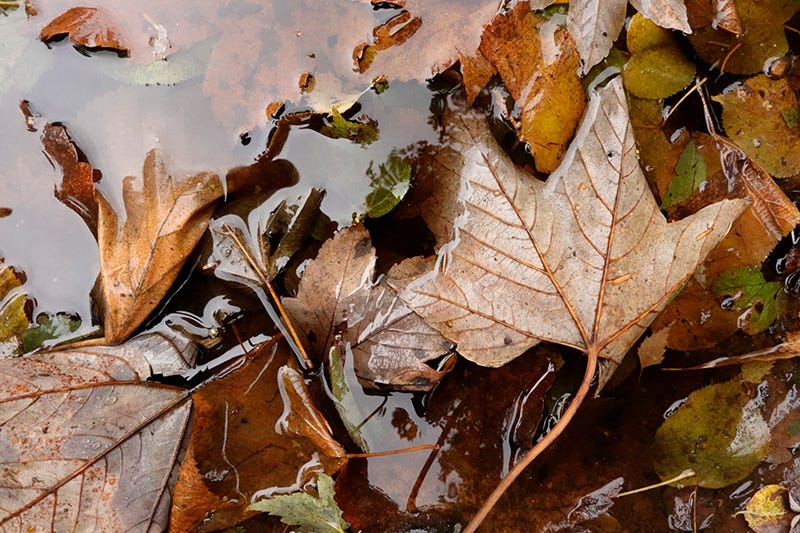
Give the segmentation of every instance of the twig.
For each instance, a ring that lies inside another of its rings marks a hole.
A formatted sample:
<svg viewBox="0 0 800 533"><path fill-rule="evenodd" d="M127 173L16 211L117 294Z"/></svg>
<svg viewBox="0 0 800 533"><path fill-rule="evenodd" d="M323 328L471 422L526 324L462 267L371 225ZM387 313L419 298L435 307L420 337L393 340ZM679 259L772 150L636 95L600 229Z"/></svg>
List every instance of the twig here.
<svg viewBox="0 0 800 533"><path fill-rule="evenodd" d="M307 368L315 368L305 351L302 343L278 295L270 281L264 274L255 259L251 254L248 247L241 241L235 231L227 225L223 225L222 228L227 236L234 242L251 267L258 276L263 285L267 288L294 342L297 346L299 354Z"/></svg>
<svg viewBox="0 0 800 533"><path fill-rule="evenodd" d="M684 479L696 476L696 471L689 469L682 472L678 475L668 480L663 481L659 483L643 487L620 493L615 498L619 498L628 496L675 483Z"/></svg>
<svg viewBox="0 0 800 533"><path fill-rule="evenodd" d="M561 418L549 433L521 458L501 481L487 499L477 513L466 526L462 533L474 533L505 492L532 461L537 457L565 430L588 394L597 367L598 355L598 348L590 347L587 353L587 364L583 379L575 396Z"/></svg>
<svg viewBox="0 0 800 533"><path fill-rule="evenodd" d="M347 453L346 456L348 459L359 458L369 458L402 454L431 449L438 450L439 446L436 444L425 444L407 448L378 452L356 453Z"/></svg>
<svg viewBox="0 0 800 533"><path fill-rule="evenodd" d="M16 8L20 7L20 3L17 1L0 1L0 8Z"/></svg>
<svg viewBox="0 0 800 533"><path fill-rule="evenodd" d="M699 89L707 80L707 78L704 78L696 83L690 90L685 92L685 93L671 109L667 115L663 120L662 123L666 123L678 107L680 105L687 99L692 92L697 91L699 95Z"/></svg>

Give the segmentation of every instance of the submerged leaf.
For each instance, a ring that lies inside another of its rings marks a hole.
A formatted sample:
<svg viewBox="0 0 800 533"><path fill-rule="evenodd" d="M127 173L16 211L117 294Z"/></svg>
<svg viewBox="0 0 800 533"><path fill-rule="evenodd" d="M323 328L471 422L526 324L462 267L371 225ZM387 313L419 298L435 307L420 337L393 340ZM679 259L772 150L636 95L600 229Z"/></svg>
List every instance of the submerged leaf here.
<svg viewBox="0 0 800 533"><path fill-rule="evenodd" d="M687 469L693 469L697 474L692 480L700 486L710 488L721 488L737 482L746 477L766 456L769 442L769 429L759 408L757 399L751 400L741 379L737 378L730 381L705 387L690 394L686 401L657 430L654 443L655 469L662 480L672 479Z"/></svg>
<svg viewBox="0 0 800 533"><path fill-rule="evenodd" d="M98 196L99 208L98 238L103 296L105 337L111 344L123 341L139 326L156 307L167 292L205 230L217 200L222 196L223 190L217 175L205 172L178 179L170 175L159 153L152 149L144 160L142 190L135 190L136 178L126 177L122 186L126 213L117 213L112 205L102 196Z"/></svg>
<svg viewBox="0 0 800 533"><path fill-rule="evenodd" d="M298 329L305 334L309 349L319 357L324 356L334 344L342 351L352 350L355 370L363 386L374 388L387 387L406 390L430 390L446 373L432 368L424 363L451 353L452 344L430 327L398 298L397 294L384 282L373 282L376 257L367 230L360 224L339 232L334 238L323 245L316 259L307 266L301 279L297 297L282 300ZM413 263L406 263L390 271L389 277L405 278ZM401 279L397 279L398 285L405 282Z"/></svg>
<svg viewBox="0 0 800 533"><path fill-rule="evenodd" d="M667 224L651 194L638 163L623 90L617 78L593 97L577 136L561 165L544 184L517 169L494 141L484 121L468 114L446 117L456 160L442 179L456 183L448 188L456 192L460 211L455 219L454 240L442 246L436 270L410 283L400 296L446 337L457 343L459 353L480 364L498 367L544 339L600 354L617 363L722 236L746 205L742 200L722 201L680 221ZM610 376L617 364L605 360L601 384Z"/></svg>
<svg viewBox="0 0 800 533"><path fill-rule="evenodd" d="M323 473L317 477L317 488L318 496L314 497L306 492L296 492L291 494L274 496L268 499L257 501L249 506L250 510L265 512L279 516L284 524L301 526L301 531L312 533L345 533L350 525L342 518L342 512L336 503L333 478Z"/></svg>
<svg viewBox="0 0 800 533"><path fill-rule="evenodd" d="M0 523L5 529L22 530L35 526L54 531L137 531L166 530L170 497L175 480L174 469L192 406L182 389L144 381L151 374L148 359L163 350L175 351L163 338L141 337L117 347L101 347L40 354L0 361L4 378L0 384L0 460L3 464L4 491L0 495Z"/></svg>
<svg viewBox="0 0 800 533"><path fill-rule="evenodd" d="M329 119L325 125L323 125L319 132L328 137L335 139L347 139L364 147L379 139L379 129L376 121L368 117L361 118L361 120L349 120L343 117L336 107L332 107Z"/></svg>
<svg viewBox="0 0 800 533"><path fill-rule="evenodd" d="M800 126L787 122L785 113L796 113L798 104L797 96L785 79L772 80L763 74L746 80L744 84L713 99L723 104L723 124L729 137L741 150L766 171L776 177L788 177L800 172Z"/></svg>
<svg viewBox="0 0 800 533"><path fill-rule="evenodd" d="M395 151L391 151L385 163L379 164L377 175L371 163L366 173L370 180L371 191L366 198L367 215L371 218L378 218L388 213L402 200L409 189L411 178L411 165Z"/></svg>
<svg viewBox="0 0 800 533"><path fill-rule="evenodd" d="M731 309L741 313L738 320L741 328L749 334L757 334L767 329L777 318L782 312L785 305L786 298L782 285L778 282L767 282L760 271L751 267L742 267L724 272L717 277L712 286L715 293L724 297L722 305L724 309Z"/></svg>

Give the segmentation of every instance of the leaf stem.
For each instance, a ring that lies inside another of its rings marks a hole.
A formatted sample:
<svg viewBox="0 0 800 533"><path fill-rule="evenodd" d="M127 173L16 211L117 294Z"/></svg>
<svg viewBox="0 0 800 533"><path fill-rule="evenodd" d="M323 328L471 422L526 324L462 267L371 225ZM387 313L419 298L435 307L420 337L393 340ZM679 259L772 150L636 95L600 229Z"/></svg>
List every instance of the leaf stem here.
<svg viewBox="0 0 800 533"><path fill-rule="evenodd" d="M599 348L591 345L587 351L587 364L583 379L575 396L561 418L549 433L521 458L501 481L493 491L476 514L462 531L462 533L474 533L491 511L505 492L532 461L542 453L567 427L588 394L597 366Z"/></svg>

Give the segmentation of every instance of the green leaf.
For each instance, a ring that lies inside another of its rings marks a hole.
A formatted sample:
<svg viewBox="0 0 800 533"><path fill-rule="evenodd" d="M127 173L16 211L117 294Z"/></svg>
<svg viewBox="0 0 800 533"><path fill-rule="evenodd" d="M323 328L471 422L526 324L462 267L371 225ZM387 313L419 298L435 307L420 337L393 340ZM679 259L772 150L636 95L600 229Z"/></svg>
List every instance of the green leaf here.
<svg viewBox="0 0 800 533"><path fill-rule="evenodd" d="M726 296L723 305L735 311L744 313L740 317L742 330L751 335L762 332L768 328L784 310L786 303L786 298L780 283L766 281L762 273L757 269L750 267L739 267L721 273L713 283L712 288L716 294Z"/></svg>
<svg viewBox="0 0 800 533"><path fill-rule="evenodd" d="M379 165L377 174L374 170L371 162L366 174L370 179L372 191L367 195L366 200L367 215L372 218L378 218L390 212L403 198L409 189L411 177L411 165L396 152L392 151L388 157L386 162Z"/></svg>
<svg viewBox="0 0 800 533"><path fill-rule="evenodd" d="M354 443L364 452L369 452L369 446L362 432L359 424L363 425L364 418L347 381L346 373L353 374L352 366L353 354L349 353L348 363L350 366L347 373L342 359L339 347L340 342L329 349L328 371L331 393L336 400L334 404L344 426Z"/></svg>
<svg viewBox="0 0 800 533"><path fill-rule="evenodd" d="M66 339L68 335L77 331L81 324L80 319L65 313L59 313L52 315L42 313L36 317L36 325L29 328L20 334L22 341L22 349L24 353L29 352L41 347L45 341L53 339Z"/></svg>
<svg viewBox="0 0 800 533"><path fill-rule="evenodd" d="M692 469L698 474L690 480L700 486L710 488L721 488L737 482L746 477L767 455L769 440L769 428L761 413L748 395L745 383L738 377L730 381L705 387L690 394L686 401L657 430L654 443L655 471L664 480L674 478L686 469Z"/></svg>
<svg viewBox="0 0 800 533"><path fill-rule="evenodd" d="M335 106L331 110L330 116L325 125L320 129L320 133L328 137L336 139L347 139L364 147L377 140L379 135L378 125L376 121L368 117L363 117L363 122L355 121L350 121L343 117Z"/></svg>
<svg viewBox="0 0 800 533"><path fill-rule="evenodd" d="M138 64L127 61L122 62L118 61L103 63L110 77L128 84L144 86L155 85L175 85L204 75L209 61L210 55L219 37L215 36L204 40L196 44L190 49L174 53L162 60L157 59L145 64Z"/></svg>
<svg viewBox="0 0 800 533"><path fill-rule="evenodd" d="M304 492L298 492L286 495L280 495L251 504L247 510L264 512L281 517L283 524L300 526L301 531L309 533L345 533L349 525L342 517L342 513L334 499L333 479L324 473L320 473L317 482L318 498Z"/></svg>
<svg viewBox="0 0 800 533"><path fill-rule="evenodd" d="M675 168L676 174L669 184L667 192L661 204L661 209L668 209L673 206L678 204L690 197L694 192L699 190L707 182L707 169L701 155L694 142L690 141L682 153Z"/></svg>

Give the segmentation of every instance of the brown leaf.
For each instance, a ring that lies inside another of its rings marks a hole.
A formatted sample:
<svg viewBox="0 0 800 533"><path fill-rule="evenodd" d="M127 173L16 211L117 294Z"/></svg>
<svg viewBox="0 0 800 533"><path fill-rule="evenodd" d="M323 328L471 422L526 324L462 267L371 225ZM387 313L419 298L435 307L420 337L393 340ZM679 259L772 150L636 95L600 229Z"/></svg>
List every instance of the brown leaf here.
<svg viewBox="0 0 800 533"><path fill-rule="evenodd" d="M60 167L63 177L61 186L55 188L54 193L58 199L82 218L94 236L97 237L98 203L95 194L95 183L100 180L100 173L91 166L79 152L78 148L72 141L65 127L59 123L52 124L48 123L44 126L41 139L45 152L52 164Z"/></svg>
<svg viewBox="0 0 800 533"><path fill-rule="evenodd" d="M480 53L493 64L509 92L521 108L520 137L529 144L538 171L549 173L557 167L569 141L572 137L585 107L585 95L577 72L580 65L575 43L569 33L553 20L547 20L531 12L528 4L521 2L506 14L496 17L484 31L480 46Z"/></svg>
<svg viewBox="0 0 800 533"><path fill-rule="evenodd" d="M335 342L351 349L356 373L363 386L374 388L384 386L406 390L429 390L443 377L444 372L432 369L424 363L450 353L452 344L428 326L401 301L392 289L382 282L373 283L376 256L367 231L361 224L340 231L334 238L323 245L316 259L307 266L301 278L297 297L282 300L301 336L308 339L308 347L321 358ZM389 275L398 277L396 284L401 285L414 269L415 264L407 263L393 269ZM334 339L340 334L341 340Z"/></svg>
<svg viewBox="0 0 800 533"><path fill-rule="evenodd" d="M692 33L688 20L687 10L685 4L685 0L630 0L632 5L639 13L659 26L663 28L679 30L685 33Z"/></svg>
<svg viewBox="0 0 800 533"><path fill-rule="evenodd" d="M109 11L103 8L85 7L74 7L66 11L57 17L41 30L40 39L47 44L68 36L74 44L91 49L107 49L116 51L120 57L126 57L131 53L119 35L113 17Z"/></svg>
<svg viewBox="0 0 800 533"><path fill-rule="evenodd" d="M0 460L3 464L3 490L0 496L0 525L9 530L37 529L55 531L139 531L164 530L167 525L170 496L175 479L174 466L191 409L184 390L144 381L149 375L148 352L166 350L181 358L163 338L147 336L116 347L101 347L31 355L23 358L1 360L0 407L2 422L0 434Z"/></svg>
<svg viewBox="0 0 800 533"><path fill-rule="evenodd" d="M660 364L663 360L666 348L666 345L671 327L670 325L652 334L643 340L638 349L638 353L641 369Z"/></svg>
<svg viewBox="0 0 800 533"><path fill-rule="evenodd" d="M98 238L104 310L104 330L107 342L118 343L128 337L157 306L172 284L189 255L204 232L217 201L222 195L222 188L217 175L206 172L180 179L171 176L157 151L151 150L144 161L142 187L139 191L134 188L137 180L133 177L125 178L123 186L125 215L118 214L103 196L98 196L99 210Z"/></svg>
<svg viewBox="0 0 800 533"><path fill-rule="evenodd" d="M246 510L254 497L300 489L320 472L335 473L344 463L344 450L332 437L327 423L314 405L300 373L293 365L293 356L285 344L272 341L262 345L241 367L222 378L210 381L193 394L195 406L195 419L186 458L181 467L179 481L175 489L169 528L174 531L210 531L230 527L255 514Z"/></svg>
<svg viewBox="0 0 800 533"><path fill-rule="evenodd" d="M669 299L722 237L747 203L741 200L722 201L680 221L667 224L649 190L637 160L631 127L619 78L593 97L575 140L560 165L545 185L520 171L497 146L484 121L469 115L450 117L448 124L454 150L462 154L462 161L445 179L458 181L461 211L454 228L454 240L441 248L436 270L410 284L400 295L417 312L445 336L458 344L459 353L480 364L498 367L543 340L560 343L606 357L600 383L604 383L630 347Z"/></svg>

